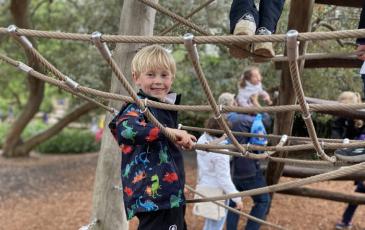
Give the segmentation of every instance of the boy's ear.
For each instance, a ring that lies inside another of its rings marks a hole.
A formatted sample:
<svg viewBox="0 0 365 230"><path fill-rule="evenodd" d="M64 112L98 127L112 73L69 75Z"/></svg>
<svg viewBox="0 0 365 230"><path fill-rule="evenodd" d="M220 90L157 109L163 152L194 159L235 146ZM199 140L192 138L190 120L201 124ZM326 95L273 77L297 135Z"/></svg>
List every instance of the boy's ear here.
<svg viewBox="0 0 365 230"><path fill-rule="evenodd" d="M136 73L136 72L133 71L132 74L132 80L135 82L133 83L137 83L138 77Z"/></svg>

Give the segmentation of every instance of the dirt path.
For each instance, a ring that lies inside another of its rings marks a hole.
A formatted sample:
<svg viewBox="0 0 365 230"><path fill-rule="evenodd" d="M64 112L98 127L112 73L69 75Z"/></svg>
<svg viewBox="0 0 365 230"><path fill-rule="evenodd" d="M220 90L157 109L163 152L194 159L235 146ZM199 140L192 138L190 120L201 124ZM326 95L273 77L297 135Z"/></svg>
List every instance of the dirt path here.
<svg viewBox="0 0 365 230"><path fill-rule="evenodd" d="M97 158L97 154L90 154L63 156L34 156L30 159L8 159L0 158L0 230L60 230L77 229L88 223L92 202L92 194ZM271 211L269 215L268 220L291 229L334 229L334 225L341 216L345 204L320 200L281 195L277 194L274 198ZM352 192L354 187L352 182L323 182L309 186L317 188L346 192ZM191 205L189 205L186 217L189 229L201 229L203 220L191 214ZM187 182L192 186L195 182L195 164L193 155L188 155L187 173ZM359 206L354 219L355 229L365 229L365 207ZM252 203L249 199L245 199L247 211ZM136 220L132 220L131 229L135 229ZM240 225L244 224L243 218ZM284 177L283 181L289 180ZM264 230L269 228L263 226Z"/></svg>

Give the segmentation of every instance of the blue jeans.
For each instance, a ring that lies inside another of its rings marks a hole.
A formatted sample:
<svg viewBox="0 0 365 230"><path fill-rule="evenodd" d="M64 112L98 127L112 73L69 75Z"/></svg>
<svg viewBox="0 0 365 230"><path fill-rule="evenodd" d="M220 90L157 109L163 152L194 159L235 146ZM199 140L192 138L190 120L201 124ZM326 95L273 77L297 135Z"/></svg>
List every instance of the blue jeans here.
<svg viewBox="0 0 365 230"><path fill-rule="evenodd" d="M233 178L233 182L236 186L237 190L242 191L254 189L267 186L266 181L261 171L257 171L256 176L248 178L242 179L237 179ZM270 201L270 195L266 193L265 194L255 195L251 197L254 201L254 205L251 210L250 215L261 219L265 219L268 209ZM239 215L232 212L228 211L227 218L227 230L236 230L238 223L239 219ZM245 230L257 230L260 228L260 224L250 220L248 220L246 225ZM230 206L232 207L236 206L234 202L230 200Z"/></svg>
<svg viewBox="0 0 365 230"><path fill-rule="evenodd" d="M350 223L355 212L358 206L358 205L353 204L349 204L346 209L344 213L343 214L342 222L345 224L349 224ZM365 187L363 183L363 181L357 181L357 186L354 192L365 193Z"/></svg>
<svg viewBox="0 0 365 230"><path fill-rule="evenodd" d="M226 218L226 216L222 217L222 218L218 220L214 220L206 218L205 221L203 228L203 230L221 230L223 229Z"/></svg>
<svg viewBox="0 0 365 230"><path fill-rule="evenodd" d="M273 33L275 32L277 23L279 19L282 12L283 7L285 0L260 0L260 11L258 11L254 3L254 0L233 0L231 7L230 14L230 30L232 34L236 24L239 20L244 14L249 13L254 17L256 24L257 28L264 27Z"/></svg>

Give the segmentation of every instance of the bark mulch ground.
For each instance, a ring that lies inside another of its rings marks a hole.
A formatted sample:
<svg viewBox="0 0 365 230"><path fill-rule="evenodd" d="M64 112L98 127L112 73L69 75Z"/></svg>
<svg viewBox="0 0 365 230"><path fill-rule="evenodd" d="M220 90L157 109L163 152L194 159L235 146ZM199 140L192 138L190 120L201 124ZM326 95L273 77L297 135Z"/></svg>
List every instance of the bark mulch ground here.
<svg viewBox="0 0 365 230"><path fill-rule="evenodd" d="M25 159L10 159L0 158L0 230L59 230L78 229L89 222L92 203L92 192L98 155L94 153L78 155L49 155L51 156L33 154L31 158ZM267 220L291 229L299 230L310 229L334 229L335 222L340 219L346 204L335 202L276 194L273 201L271 211ZM331 181L313 184L310 187L342 192L352 192L354 188L353 182L337 182ZM201 229L203 220L191 214L192 205L188 205L188 209L186 217L189 229ZM187 159L187 183L194 186L196 173L195 168L194 156L190 155ZM353 221L355 226L353 229L365 229L365 207L359 206ZM131 220L130 229L136 229L137 220ZM252 204L250 199L245 199L247 212ZM240 225L244 225L245 220L241 218ZM288 181L288 178L282 178L282 181ZM266 230L271 228L263 227L262 229Z"/></svg>

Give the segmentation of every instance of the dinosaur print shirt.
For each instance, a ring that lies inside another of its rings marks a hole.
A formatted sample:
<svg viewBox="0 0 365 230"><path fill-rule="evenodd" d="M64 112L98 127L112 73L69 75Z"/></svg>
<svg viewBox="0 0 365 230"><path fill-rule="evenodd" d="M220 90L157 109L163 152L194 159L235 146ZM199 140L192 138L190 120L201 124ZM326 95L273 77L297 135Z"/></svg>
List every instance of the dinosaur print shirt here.
<svg viewBox="0 0 365 230"><path fill-rule="evenodd" d="M121 173L124 204L127 217L130 220L136 213L143 212L148 212L179 207L185 203L185 198L183 192L185 181L185 175L182 155L179 149L166 137L162 133L159 128L150 123L136 104L132 103L124 105L118 115L110 122L109 127L114 137L118 142L122 156L121 169ZM165 127L177 128L177 112L153 108L149 108L152 113ZM157 101L159 100L139 92L139 97Z"/></svg>

